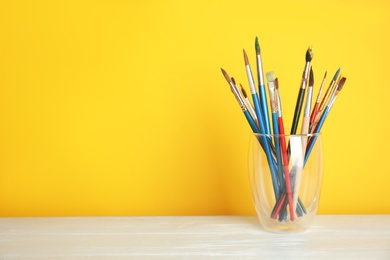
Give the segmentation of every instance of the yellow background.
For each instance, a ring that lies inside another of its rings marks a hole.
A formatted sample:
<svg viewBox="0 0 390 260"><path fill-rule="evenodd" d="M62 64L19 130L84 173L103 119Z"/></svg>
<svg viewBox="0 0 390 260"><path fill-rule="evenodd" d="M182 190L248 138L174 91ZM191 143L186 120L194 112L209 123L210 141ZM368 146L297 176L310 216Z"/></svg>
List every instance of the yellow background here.
<svg viewBox="0 0 390 260"><path fill-rule="evenodd" d="M247 149L250 131L245 119L220 71L221 66L247 87L242 51L245 47L254 67L254 38L259 37L265 71L273 70L279 78L286 126L290 126L305 60L306 49L310 44L314 49L313 69L316 77L315 96L324 72L328 70L328 82L339 66L347 81L323 129L324 156L324 179L319 214L361 213L390 213L389 135L390 53L390 2L385 0L352 1L159 1L0 1L0 216L137 215L174 215L255 214L247 174Z"/></svg>

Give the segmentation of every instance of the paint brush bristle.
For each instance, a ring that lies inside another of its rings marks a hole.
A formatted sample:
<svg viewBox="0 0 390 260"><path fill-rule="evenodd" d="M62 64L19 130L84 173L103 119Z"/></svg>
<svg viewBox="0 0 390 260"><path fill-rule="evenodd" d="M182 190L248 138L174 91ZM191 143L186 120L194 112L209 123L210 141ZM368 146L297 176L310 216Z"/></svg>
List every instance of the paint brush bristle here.
<svg viewBox="0 0 390 260"><path fill-rule="evenodd" d="M227 80L230 84L231 80L229 76L226 71L222 68L221 69L221 70L226 80Z"/></svg>
<svg viewBox="0 0 390 260"><path fill-rule="evenodd" d="M267 72L266 75L268 83L269 82L274 82L275 80L274 72L272 70L271 72Z"/></svg>
<svg viewBox="0 0 390 260"><path fill-rule="evenodd" d="M340 72L340 67L336 72L333 78L333 81L336 81L338 77Z"/></svg>
<svg viewBox="0 0 390 260"><path fill-rule="evenodd" d="M313 54L312 47L310 47L307 49L306 56L306 62L311 62L313 57Z"/></svg>
<svg viewBox="0 0 390 260"><path fill-rule="evenodd" d="M243 50L244 57L245 65L249 65L249 60L247 55L244 49Z"/></svg>
<svg viewBox="0 0 390 260"><path fill-rule="evenodd" d="M278 80L278 78L276 78L274 80L274 84L277 91L279 89Z"/></svg>
<svg viewBox="0 0 390 260"><path fill-rule="evenodd" d="M258 39L258 38L256 35L255 44L256 54L259 55L260 55L260 47Z"/></svg>
<svg viewBox="0 0 390 260"><path fill-rule="evenodd" d="M344 84L345 84L346 79L344 76L340 81L337 88L337 91L341 91L341 89L342 89Z"/></svg>
<svg viewBox="0 0 390 260"><path fill-rule="evenodd" d="M234 77L231 77L231 81L232 81L234 85L236 85L236 81L235 81Z"/></svg>
<svg viewBox="0 0 390 260"><path fill-rule="evenodd" d="M243 93L244 98L247 98L248 97L246 92L242 85L240 84L242 95Z"/></svg>
<svg viewBox="0 0 390 260"><path fill-rule="evenodd" d="M313 86L314 84L314 76L312 68L310 68L309 81L309 86Z"/></svg>

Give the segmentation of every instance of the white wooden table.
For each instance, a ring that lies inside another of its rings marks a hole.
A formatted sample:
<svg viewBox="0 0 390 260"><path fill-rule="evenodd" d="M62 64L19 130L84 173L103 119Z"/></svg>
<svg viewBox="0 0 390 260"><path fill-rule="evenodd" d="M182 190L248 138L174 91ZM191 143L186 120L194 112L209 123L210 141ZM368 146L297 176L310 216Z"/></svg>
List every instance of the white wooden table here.
<svg viewBox="0 0 390 260"><path fill-rule="evenodd" d="M302 233L275 234L266 232L262 230L257 218L253 216L210 216L188 217L79 217L57 218L0 218L0 259L137 259L154 258L207 259L216 257L222 259L311 259L390 259L390 215L318 215L311 229Z"/></svg>

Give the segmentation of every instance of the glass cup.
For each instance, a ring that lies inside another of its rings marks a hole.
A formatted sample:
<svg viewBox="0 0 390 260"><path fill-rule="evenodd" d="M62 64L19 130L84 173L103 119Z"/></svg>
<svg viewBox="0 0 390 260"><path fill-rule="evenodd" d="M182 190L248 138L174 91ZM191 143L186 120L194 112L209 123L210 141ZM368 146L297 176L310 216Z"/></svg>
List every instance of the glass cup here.
<svg viewBox="0 0 390 260"><path fill-rule="evenodd" d="M321 140L321 133L316 134L294 135L251 134L248 157L249 161L249 171L251 187L256 211L261 224L264 229L271 232L302 231L309 228L314 219L318 207L322 180L323 164L323 156Z"/></svg>

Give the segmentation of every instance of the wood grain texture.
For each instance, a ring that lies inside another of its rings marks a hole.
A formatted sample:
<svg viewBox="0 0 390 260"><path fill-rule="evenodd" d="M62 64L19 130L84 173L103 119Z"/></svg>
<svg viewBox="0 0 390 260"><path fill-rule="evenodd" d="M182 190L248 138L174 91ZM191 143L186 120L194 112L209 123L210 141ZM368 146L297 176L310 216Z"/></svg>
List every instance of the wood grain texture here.
<svg viewBox="0 0 390 260"><path fill-rule="evenodd" d="M225 259L249 259L253 258L270 259L305 259L309 258L322 259L343 259L347 258L362 259L390 259L390 215L318 215L312 228L302 233L277 234L264 232L255 216L207 216L185 217L99 217L35 218L0 218L0 259L134 259L157 258L203 259L214 257Z"/></svg>

